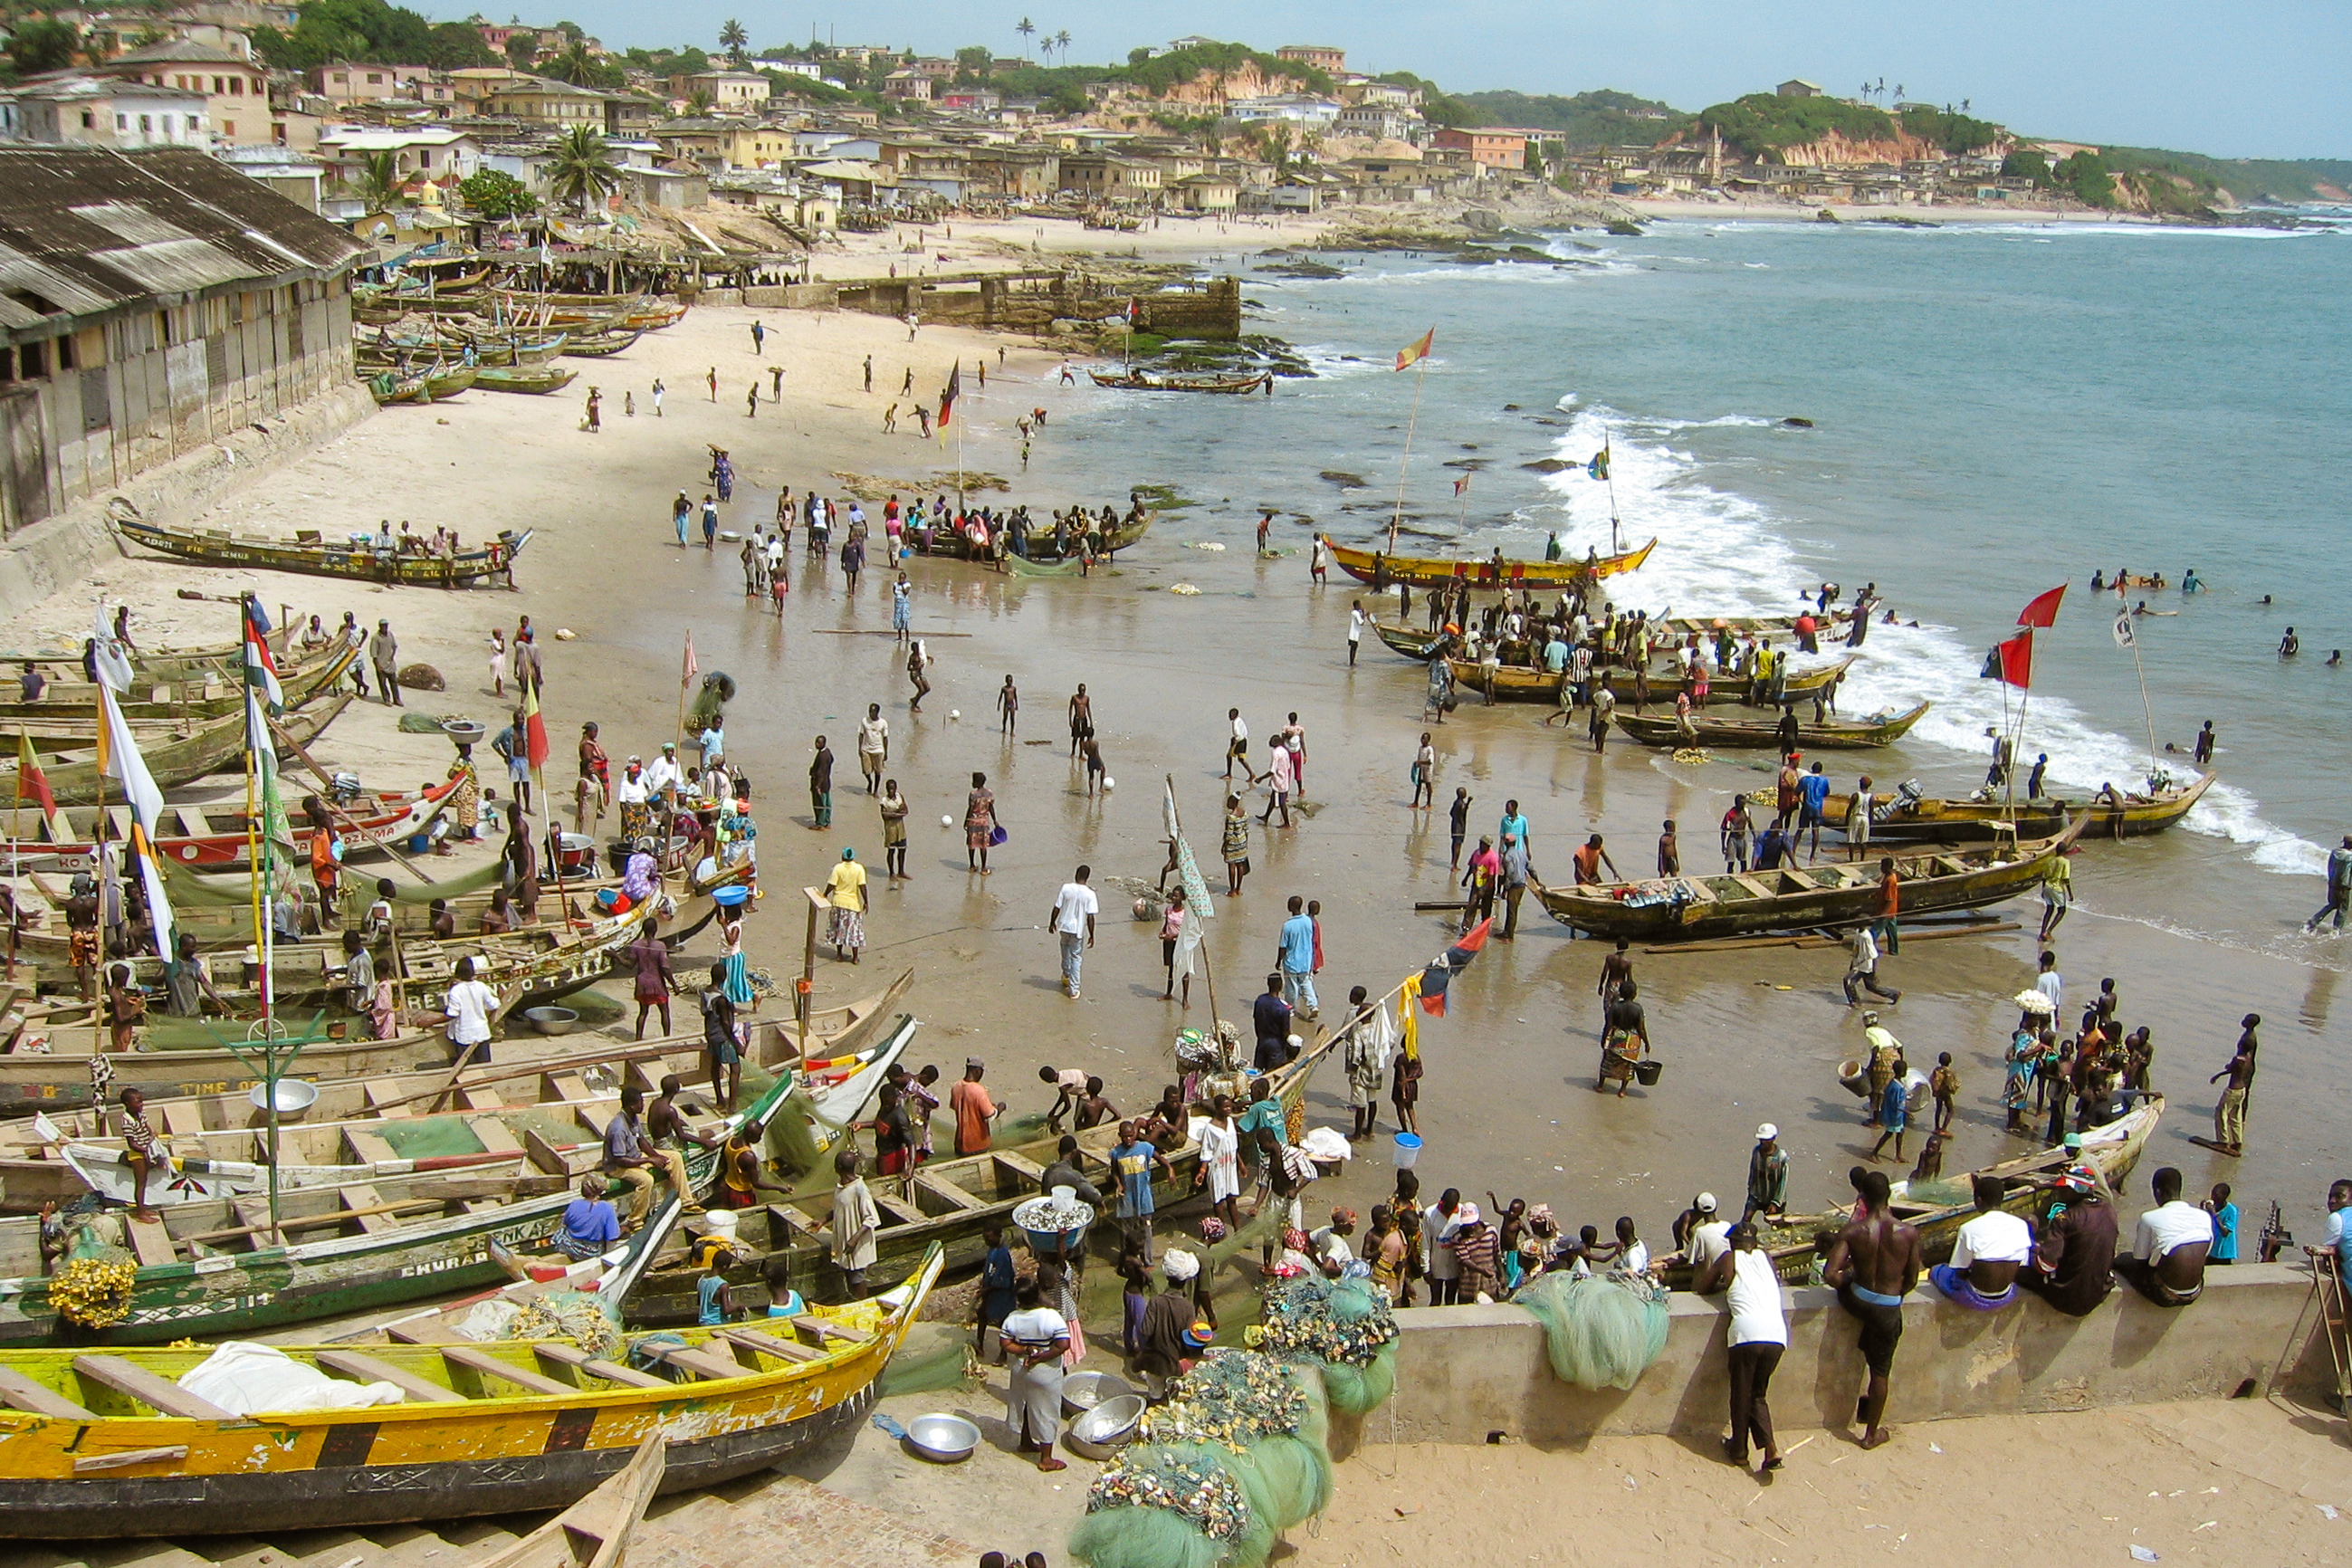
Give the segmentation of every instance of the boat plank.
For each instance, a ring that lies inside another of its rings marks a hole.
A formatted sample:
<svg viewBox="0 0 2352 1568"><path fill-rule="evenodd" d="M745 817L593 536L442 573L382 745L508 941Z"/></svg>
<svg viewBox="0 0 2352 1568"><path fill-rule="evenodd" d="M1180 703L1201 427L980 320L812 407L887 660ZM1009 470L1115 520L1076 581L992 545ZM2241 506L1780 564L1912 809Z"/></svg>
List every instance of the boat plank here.
<svg viewBox="0 0 2352 1568"><path fill-rule="evenodd" d="M716 1336L736 1345L789 1362L799 1363L823 1359L823 1352L750 1329L721 1329Z"/></svg>
<svg viewBox="0 0 2352 1568"><path fill-rule="evenodd" d="M166 1416L203 1421L237 1421L238 1415L179 1387L176 1384L123 1358L100 1353L77 1354L70 1364L80 1377L148 1405Z"/></svg>
<svg viewBox="0 0 2352 1568"><path fill-rule="evenodd" d="M572 1396L580 1391L576 1387L513 1365L486 1352L467 1346L438 1346L443 1361L486 1377L492 1377L510 1383L532 1394Z"/></svg>
<svg viewBox="0 0 2352 1568"><path fill-rule="evenodd" d="M666 1363L714 1382L745 1376L747 1369L733 1361L722 1361L709 1352L685 1346L661 1347L648 1345L648 1351Z"/></svg>
<svg viewBox="0 0 2352 1568"><path fill-rule="evenodd" d="M26 1413L75 1420L100 1420L95 1413L12 1368L0 1365L0 1405Z"/></svg>
<svg viewBox="0 0 2352 1568"><path fill-rule="evenodd" d="M639 1387L669 1387L664 1379L593 1355L575 1345L563 1342L544 1342L534 1345L535 1352L544 1359L582 1371L593 1376L625 1386Z"/></svg>
<svg viewBox="0 0 2352 1568"><path fill-rule="evenodd" d="M315 1361L324 1368L359 1382L385 1382L398 1387L407 1398L430 1403L467 1403L463 1394L404 1368L352 1350L321 1349L315 1353Z"/></svg>

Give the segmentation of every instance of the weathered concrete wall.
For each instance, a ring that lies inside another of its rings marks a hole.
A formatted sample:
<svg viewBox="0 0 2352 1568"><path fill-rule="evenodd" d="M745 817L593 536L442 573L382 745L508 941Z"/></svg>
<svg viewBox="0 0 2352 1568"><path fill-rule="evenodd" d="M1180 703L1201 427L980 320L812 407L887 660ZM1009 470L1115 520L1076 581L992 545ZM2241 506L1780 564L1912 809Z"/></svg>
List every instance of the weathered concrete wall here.
<svg viewBox="0 0 2352 1568"><path fill-rule="evenodd" d="M1897 1424L1954 1416L2042 1412L2231 1395L2249 1380L2264 1388L2302 1321L2312 1287L2307 1268L2278 1264L2212 1268L2204 1298L2184 1310L2164 1310L2121 1289L2087 1319L2067 1319L2029 1295L2019 1306L1990 1315L1958 1308L1924 1286L1906 1300L1887 1419ZM1402 1310L1396 1395L1370 1426L1385 1441L1392 1409L1397 1440L1481 1444L1496 1431L1529 1443L1573 1444L1601 1434L1717 1434L1727 1422L1727 1312L1721 1299L1675 1294L1667 1349L1630 1391L1574 1389L1551 1373L1539 1325L1530 1313L1513 1306L1473 1306ZM1785 1428L1834 1427L1852 1421L1864 1380L1854 1321L1824 1289L1790 1289L1790 1343L1769 1388L1775 1424ZM2324 1376L2332 1388L2325 1344L2297 1341L2286 1361L2290 1385Z"/></svg>
<svg viewBox="0 0 2352 1568"><path fill-rule="evenodd" d="M264 420L226 427L216 439L119 485L107 486L50 518L17 531L0 542L0 621L14 616L88 576L97 560L115 554L118 546L104 524L106 500L121 494L152 521L185 524L213 504L344 432L375 410L366 388L348 377L348 353L344 354L345 380Z"/></svg>

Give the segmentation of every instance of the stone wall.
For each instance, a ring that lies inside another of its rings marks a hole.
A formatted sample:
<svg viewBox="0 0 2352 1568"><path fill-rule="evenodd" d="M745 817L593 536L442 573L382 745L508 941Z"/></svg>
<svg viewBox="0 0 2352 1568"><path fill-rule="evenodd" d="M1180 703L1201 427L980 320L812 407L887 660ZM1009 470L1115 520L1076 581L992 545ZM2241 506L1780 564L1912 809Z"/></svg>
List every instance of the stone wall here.
<svg viewBox="0 0 2352 1568"><path fill-rule="evenodd" d="M2202 1300L2179 1310L2160 1310L2124 1289L2082 1321L2059 1315L2033 1297L1996 1314L1957 1308L1926 1286L1907 1297L1886 1419L1895 1425L1951 1416L2045 1412L2233 1395L2247 1386L2266 1391L2277 1367L2282 1385L2307 1392L2334 1387L2326 1346L2310 1332L2311 1272L2298 1263L2213 1268ZM1493 1434L1538 1444L1575 1444L1599 1434L1719 1435L1727 1422L1727 1313L1721 1298L1673 1295L1668 1346L1632 1390L1583 1391L1562 1383L1549 1371L1541 1327L1523 1308L1496 1305L1408 1310L1400 1313L1397 1394L1369 1430L1402 1442L1486 1443ZM1790 1290L1790 1343L1770 1386L1775 1424L1788 1430L1841 1426L1852 1421L1865 1375L1855 1344L1857 1324L1824 1289Z"/></svg>

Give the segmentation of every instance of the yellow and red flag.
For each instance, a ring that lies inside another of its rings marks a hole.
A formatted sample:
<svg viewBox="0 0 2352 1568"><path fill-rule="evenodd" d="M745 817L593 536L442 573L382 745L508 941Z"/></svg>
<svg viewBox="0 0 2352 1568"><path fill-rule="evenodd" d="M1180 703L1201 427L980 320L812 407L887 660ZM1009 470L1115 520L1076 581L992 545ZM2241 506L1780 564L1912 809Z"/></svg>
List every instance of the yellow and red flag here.
<svg viewBox="0 0 2352 1568"><path fill-rule="evenodd" d="M27 732L19 731L18 768L15 794L16 801L32 801L37 804L45 819L55 826L57 808L52 791L39 765Z"/></svg>
<svg viewBox="0 0 2352 1568"><path fill-rule="evenodd" d="M1400 352L1393 369L1401 372L1427 358L1433 353L1434 331L1433 327L1421 338Z"/></svg>

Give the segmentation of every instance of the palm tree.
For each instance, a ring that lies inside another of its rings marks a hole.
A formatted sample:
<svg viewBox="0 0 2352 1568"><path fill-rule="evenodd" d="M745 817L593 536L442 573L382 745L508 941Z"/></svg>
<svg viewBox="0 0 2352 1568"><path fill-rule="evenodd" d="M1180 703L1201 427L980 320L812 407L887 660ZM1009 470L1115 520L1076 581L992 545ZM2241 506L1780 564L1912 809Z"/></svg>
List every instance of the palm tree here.
<svg viewBox="0 0 2352 1568"><path fill-rule="evenodd" d="M610 154L602 133L593 126L580 125L568 129L560 139L545 172L551 192L559 199L576 202L583 211L620 185L620 173Z"/></svg>
<svg viewBox="0 0 2352 1568"><path fill-rule="evenodd" d="M355 185L360 195L372 211L387 209L400 198L407 180L398 170L396 153L388 150L367 154L359 166Z"/></svg>
<svg viewBox="0 0 2352 1568"><path fill-rule="evenodd" d="M1055 46L1061 53L1063 63L1066 67L1068 51L1072 41L1071 35L1066 28L1058 32L1054 40Z"/></svg>
<svg viewBox="0 0 2352 1568"><path fill-rule="evenodd" d="M698 86L690 90L684 100L688 115L698 117L709 114L713 107L714 100L709 89L704 87Z"/></svg>
<svg viewBox="0 0 2352 1568"><path fill-rule="evenodd" d="M1038 31L1031 20L1025 16L1017 23L1014 30L1024 38L1024 60L1026 57L1028 40Z"/></svg>
<svg viewBox="0 0 2352 1568"><path fill-rule="evenodd" d="M544 66L541 74L557 80L582 87L595 86L603 73L599 63L589 54L583 42L575 42Z"/></svg>
<svg viewBox="0 0 2352 1568"><path fill-rule="evenodd" d="M718 39L732 62L740 66L745 62L748 33L739 20L731 18L724 22L718 35Z"/></svg>

